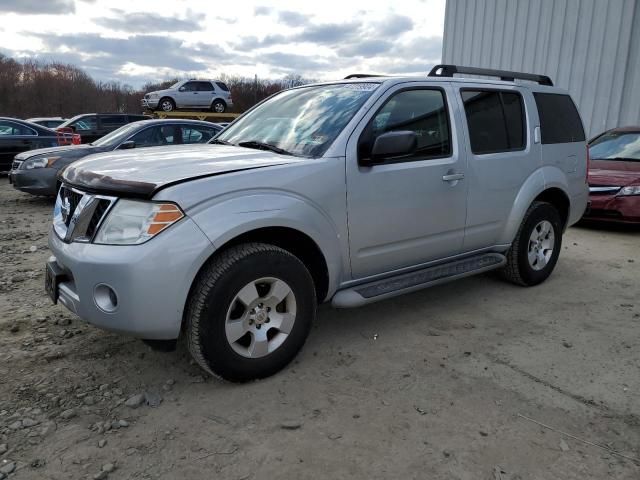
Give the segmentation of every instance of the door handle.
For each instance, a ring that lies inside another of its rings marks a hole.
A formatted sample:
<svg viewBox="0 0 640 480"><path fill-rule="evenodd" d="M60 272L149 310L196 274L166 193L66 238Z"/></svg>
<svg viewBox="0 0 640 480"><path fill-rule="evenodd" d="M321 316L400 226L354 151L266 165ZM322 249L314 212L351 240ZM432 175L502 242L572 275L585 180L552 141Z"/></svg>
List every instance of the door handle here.
<svg viewBox="0 0 640 480"><path fill-rule="evenodd" d="M462 173L448 173L442 177L443 181L451 182L460 180L464 178L464 174Z"/></svg>

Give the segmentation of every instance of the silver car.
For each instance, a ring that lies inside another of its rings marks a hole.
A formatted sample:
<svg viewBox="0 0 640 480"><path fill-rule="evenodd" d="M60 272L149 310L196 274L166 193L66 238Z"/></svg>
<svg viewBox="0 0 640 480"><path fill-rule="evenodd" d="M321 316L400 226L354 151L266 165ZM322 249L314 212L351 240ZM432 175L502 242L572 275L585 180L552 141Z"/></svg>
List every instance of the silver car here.
<svg viewBox="0 0 640 480"><path fill-rule="evenodd" d="M142 101L142 107L151 110L160 110L165 112L169 112L179 109L207 109L218 113L222 113L230 109L233 105L232 97L228 87L224 82L212 80L192 80L178 82L167 89L146 93Z"/></svg>
<svg viewBox="0 0 640 480"><path fill-rule="evenodd" d="M46 288L51 298L100 328L158 341L172 341L184 334L193 357L208 372L235 382L270 376L289 363L304 344L321 301L339 308L355 307L489 270L499 270L506 279L524 287L541 283L552 273L560 254L563 231L581 218L587 203L587 151L582 123L572 99L546 76L442 66L428 76L411 78L361 77L295 88L275 94L236 120L207 145L103 153L70 165L63 173L48 242L53 255L46 267ZM508 80L453 78L454 72L502 77Z"/></svg>

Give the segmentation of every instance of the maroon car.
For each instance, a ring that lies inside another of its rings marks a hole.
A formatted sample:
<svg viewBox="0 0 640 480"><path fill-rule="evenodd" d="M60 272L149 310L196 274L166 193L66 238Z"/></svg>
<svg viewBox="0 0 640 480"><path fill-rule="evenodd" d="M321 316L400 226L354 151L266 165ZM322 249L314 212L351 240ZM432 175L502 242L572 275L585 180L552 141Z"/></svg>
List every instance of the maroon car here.
<svg viewBox="0 0 640 480"><path fill-rule="evenodd" d="M589 176L590 198L589 206L583 218L587 220L610 221L624 223L640 223L640 127L622 127L607 131L591 140L589 144L590 161Z"/></svg>

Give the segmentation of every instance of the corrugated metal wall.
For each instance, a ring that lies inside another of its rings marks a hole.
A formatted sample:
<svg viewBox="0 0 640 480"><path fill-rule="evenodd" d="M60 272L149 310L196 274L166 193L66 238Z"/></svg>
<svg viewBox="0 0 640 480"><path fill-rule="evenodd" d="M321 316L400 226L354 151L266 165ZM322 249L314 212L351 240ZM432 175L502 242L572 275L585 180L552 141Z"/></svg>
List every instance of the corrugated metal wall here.
<svg viewBox="0 0 640 480"><path fill-rule="evenodd" d="M615 126L640 125L640 0L447 0L442 59L444 63L548 74L555 84L569 90L580 111L589 137Z"/></svg>

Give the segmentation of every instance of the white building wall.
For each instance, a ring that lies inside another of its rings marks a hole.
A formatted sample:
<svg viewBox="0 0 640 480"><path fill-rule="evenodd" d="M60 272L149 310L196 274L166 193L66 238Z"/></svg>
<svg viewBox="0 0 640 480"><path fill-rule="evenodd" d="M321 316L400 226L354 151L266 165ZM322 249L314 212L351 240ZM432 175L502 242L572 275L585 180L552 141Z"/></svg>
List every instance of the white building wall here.
<svg viewBox="0 0 640 480"><path fill-rule="evenodd" d="M568 90L577 104L589 137L615 126L640 125L640 0L447 0L442 62L461 65L536 73L549 75L555 84Z"/></svg>

